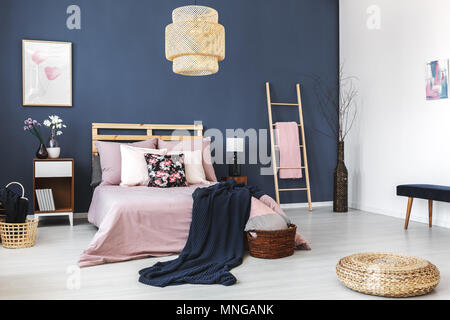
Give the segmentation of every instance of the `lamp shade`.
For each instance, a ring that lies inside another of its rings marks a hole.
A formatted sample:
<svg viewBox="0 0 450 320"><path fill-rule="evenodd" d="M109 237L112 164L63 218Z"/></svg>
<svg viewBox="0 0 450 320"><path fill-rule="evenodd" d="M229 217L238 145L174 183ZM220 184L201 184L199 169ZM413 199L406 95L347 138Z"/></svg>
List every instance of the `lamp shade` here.
<svg viewBox="0 0 450 320"><path fill-rule="evenodd" d="M200 76L213 74L219 71L218 62L225 58L225 30L223 26L218 23L218 12L214 9L203 6L183 6L173 10L172 17L173 22L166 27L165 36L165 46L166 58L173 63L173 72L179 74L190 76Z"/></svg>
<svg viewBox="0 0 450 320"><path fill-rule="evenodd" d="M244 139L242 138L227 138L226 141L226 148L227 152L243 152L244 150Z"/></svg>

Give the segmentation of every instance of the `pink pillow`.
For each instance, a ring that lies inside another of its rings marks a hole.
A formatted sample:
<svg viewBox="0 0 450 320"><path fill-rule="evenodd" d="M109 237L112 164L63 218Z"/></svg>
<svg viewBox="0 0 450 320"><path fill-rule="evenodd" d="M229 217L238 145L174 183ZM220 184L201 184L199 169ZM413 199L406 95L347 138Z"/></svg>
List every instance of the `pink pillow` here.
<svg viewBox="0 0 450 320"><path fill-rule="evenodd" d="M254 197L251 197L251 205L250 218L251 218L267 214L275 214L276 212L264 202Z"/></svg>
<svg viewBox="0 0 450 320"><path fill-rule="evenodd" d="M181 151L185 150L189 151L202 150L202 163L206 178L208 181L217 182L217 179L212 165L210 144L211 140L209 136L208 138L203 138L201 145L199 139L190 140L174 141L165 141L158 138L158 149L167 149L168 152L173 151Z"/></svg>
<svg viewBox="0 0 450 320"><path fill-rule="evenodd" d="M121 158L120 145L123 144L138 147L145 148L156 149L157 145L157 138L153 138L146 140L133 143L122 143L112 142L96 141L95 144L97 148L100 158L100 162L102 170L102 181L101 185L119 185L121 181Z"/></svg>

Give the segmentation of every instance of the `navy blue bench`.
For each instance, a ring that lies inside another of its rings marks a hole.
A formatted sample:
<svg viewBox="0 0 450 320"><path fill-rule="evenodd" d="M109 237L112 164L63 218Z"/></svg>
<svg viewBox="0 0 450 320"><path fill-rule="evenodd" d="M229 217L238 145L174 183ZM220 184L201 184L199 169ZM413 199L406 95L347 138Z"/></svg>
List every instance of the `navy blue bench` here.
<svg viewBox="0 0 450 320"><path fill-rule="evenodd" d="M428 200L429 218L429 227L432 227L432 215L433 201L450 202L450 187L448 186L433 185L423 184L411 184L407 185L401 185L397 186L397 195L402 196L408 197L408 203L404 229L407 229L409 221L413 200L415 198L425 199Z"/></svg>

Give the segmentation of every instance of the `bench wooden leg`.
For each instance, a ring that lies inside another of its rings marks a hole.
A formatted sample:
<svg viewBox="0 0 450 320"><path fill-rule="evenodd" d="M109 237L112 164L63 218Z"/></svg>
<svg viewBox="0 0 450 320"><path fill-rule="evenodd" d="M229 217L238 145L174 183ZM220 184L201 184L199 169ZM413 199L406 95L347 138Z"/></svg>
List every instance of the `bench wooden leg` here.
<svg viewBox="0 0 450 320"><path fill-rule="evenodd" d="M429 217L429 227L432 227L432 220L433 204L433 200L428 200Z"/></svg>
<svg viewBox="0 0 450 320"><path fill-rule="evenodd" d="M413 202L413 198L411 197L409 197L408 200L407 210L405 222L404 229L406 230L408 227L411 211Z"/></svg>

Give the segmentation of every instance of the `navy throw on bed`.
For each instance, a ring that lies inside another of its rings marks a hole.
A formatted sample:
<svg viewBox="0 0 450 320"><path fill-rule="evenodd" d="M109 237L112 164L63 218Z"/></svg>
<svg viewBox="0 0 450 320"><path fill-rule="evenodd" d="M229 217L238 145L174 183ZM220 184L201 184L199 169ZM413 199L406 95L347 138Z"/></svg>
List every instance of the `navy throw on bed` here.
<svg viewBox="0 0 450 320"><path fill-rule="evenodd" d="M228 286L236 283L236 278L229 272L232 268L241 264L244 250L244 229L250 213L252 195L259 198L264 194L255 187L248 187L241 183L237 183L233 180L219 183L206 188L197 188L193 194L193 205L192 220L186 245L177 259L171 261L159 262L151 267L143 269L139 272L140 276L139 281L145 284L162 287L170 285L176 285L188 283L195 284L220 284Z"/></svg>

